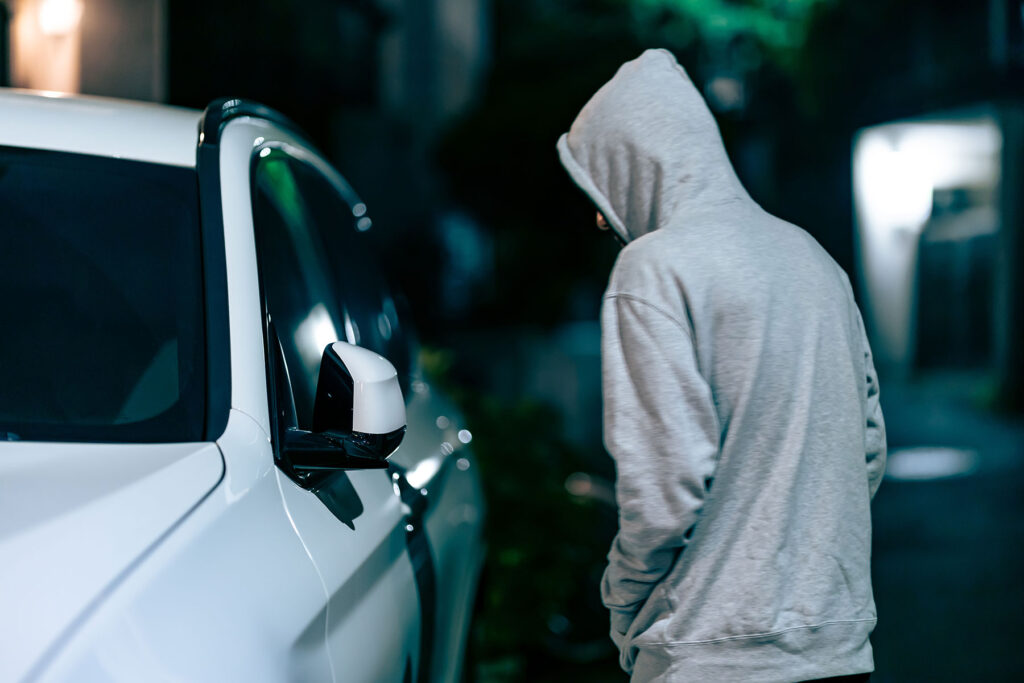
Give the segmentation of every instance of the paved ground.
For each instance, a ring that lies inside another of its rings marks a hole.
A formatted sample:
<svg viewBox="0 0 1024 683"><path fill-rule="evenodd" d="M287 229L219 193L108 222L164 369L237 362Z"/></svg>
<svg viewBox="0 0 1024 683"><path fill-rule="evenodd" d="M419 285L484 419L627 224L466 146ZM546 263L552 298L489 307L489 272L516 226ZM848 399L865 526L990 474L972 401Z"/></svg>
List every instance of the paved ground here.
<svg viewBox="0 0 1024 683"><path fill-rule="evenodd" d="M961 377L916 384L882 383L883 405L887 420L890 449L921 446L951 446L977 451L977 470L971 475L928 481L885 481L873 505L874 529L874 586L880 620L874 639L876 658L875 683L993 681L1024 681L1024 424L977 409L976 387Z"/></svg>

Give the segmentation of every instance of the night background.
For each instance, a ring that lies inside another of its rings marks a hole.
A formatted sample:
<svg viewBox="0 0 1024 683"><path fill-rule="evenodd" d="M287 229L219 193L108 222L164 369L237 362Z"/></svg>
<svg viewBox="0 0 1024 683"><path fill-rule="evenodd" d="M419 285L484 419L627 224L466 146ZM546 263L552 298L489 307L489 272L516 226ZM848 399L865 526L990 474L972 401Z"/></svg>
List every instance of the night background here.
<svg viewBox="0 0 1024 683"><path fill-rule="evenodd" d="M38 31L35 16L44 0L0 1L3 84L155 101L201 109L218 96L254 98L297 122L368 203L380 258L404 292L423 346L421 370L457 398L471 428L487 491L488 556L464 676L471 681L622 680L597 592L605 554L616 528L612 464L601 443L598 306L619 246L594 228L594 210L560 167L554 145L592 93L646 47L670 49L711 104L738 175L761 207L808 230L851 276L875 352L891 449L887 477L874 503L873 581L880 622L873 636L877 681L1011 681L1024 670L1024 356L1020 349L1024 288L1024 5L1018 0L381 0L83 0L80 22L55 39Z"/></svg>

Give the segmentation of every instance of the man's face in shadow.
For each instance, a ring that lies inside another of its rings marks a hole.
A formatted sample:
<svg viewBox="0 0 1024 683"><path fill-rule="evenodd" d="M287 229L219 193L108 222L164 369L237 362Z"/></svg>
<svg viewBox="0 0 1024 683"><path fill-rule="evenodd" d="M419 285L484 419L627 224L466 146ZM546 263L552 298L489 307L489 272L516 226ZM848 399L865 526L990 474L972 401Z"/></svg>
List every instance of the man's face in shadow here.
<svg viewBox="0 0 1024 683"><path fill-rule="evenodd" d="M599 210L596 214L596 224L598 229L602 231L610 232L620 246L625 246L625 242L618 232L611 227L602 213Z"/></svg>

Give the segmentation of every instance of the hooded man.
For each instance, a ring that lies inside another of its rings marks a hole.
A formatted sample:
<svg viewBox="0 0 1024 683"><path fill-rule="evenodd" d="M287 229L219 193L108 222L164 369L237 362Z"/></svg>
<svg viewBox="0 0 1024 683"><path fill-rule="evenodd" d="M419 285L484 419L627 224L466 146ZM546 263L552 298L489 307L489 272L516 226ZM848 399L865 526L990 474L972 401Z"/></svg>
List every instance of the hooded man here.
<svg viewBox="0 0 1024 683"><path fill-rule="evenodd" d="M847 275L808 233L763 211L745 192L728 161L715 121L684 70L667 50L650 50L625 65L590 99L557 147L563 165L624 243L602 303L602 360L605 444L616 464L619 525L602 583L602 598L611 614L611 636L621 652L620 665L638 681L757 681L785 683L870 673L874 668L869 636L877 622L870 577L871 501L884 471L886 444L875 368Z"/></svg>

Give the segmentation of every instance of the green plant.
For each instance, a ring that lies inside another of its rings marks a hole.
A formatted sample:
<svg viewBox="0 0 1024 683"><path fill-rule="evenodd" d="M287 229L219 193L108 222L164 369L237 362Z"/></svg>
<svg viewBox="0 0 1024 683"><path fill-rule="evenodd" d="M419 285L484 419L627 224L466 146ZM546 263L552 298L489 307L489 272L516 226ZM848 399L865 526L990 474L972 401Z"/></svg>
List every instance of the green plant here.
<svg viewBox="0 0 1024 683"><path fill-rule="evenodd" d="M614 507L595 498L573 495L565 487L570 475L588 471L588 457L562 439L562 417L554 407L527 399L507 400L456 384L450 378L451 353L428 350L422 357L427 375L456 399L474 435L473 445L480 469L487 501L486 540L489 548L472 638L475 657L497 673L487 678L515 678L549 660L611 657L613 650L607 635L607 616L599 601L598 584L615 526Z"/></svg>

